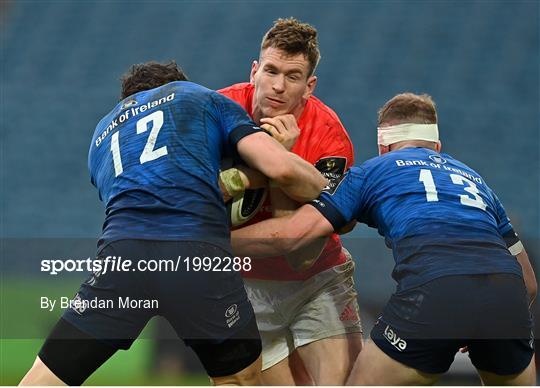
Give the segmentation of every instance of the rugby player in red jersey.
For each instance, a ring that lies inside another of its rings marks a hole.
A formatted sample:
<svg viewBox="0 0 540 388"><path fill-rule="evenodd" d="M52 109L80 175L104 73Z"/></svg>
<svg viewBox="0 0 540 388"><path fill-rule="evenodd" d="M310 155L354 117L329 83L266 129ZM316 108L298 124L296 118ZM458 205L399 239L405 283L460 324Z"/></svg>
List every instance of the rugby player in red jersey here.
<svg viewBox="0 0 540 388"><path fill-rule="evenodd" d="M298 384L343 385L362 346L362 330L358 312L357 295L353 282L354 262L334 233L325 244L311 247L322 252L313 266L305 268L304 264L295 260L295 256L261 258L253 261L253 270L243 273L248 295L254 308L263 344L263 383L267 385L293 385ZM252 63L250 82L236 84L219 91L244 107L254 120L269 132L288 149L314 165L330 180L340 177L353 163L353 147L346 131L335 112L313 95L317 80L314 71L320 57L316 30L311 25L290 18L277 20L262 40L259 60ZM273 186L260 212L249 222L254 223L268 218L286 215L299 206Z"/></svg>

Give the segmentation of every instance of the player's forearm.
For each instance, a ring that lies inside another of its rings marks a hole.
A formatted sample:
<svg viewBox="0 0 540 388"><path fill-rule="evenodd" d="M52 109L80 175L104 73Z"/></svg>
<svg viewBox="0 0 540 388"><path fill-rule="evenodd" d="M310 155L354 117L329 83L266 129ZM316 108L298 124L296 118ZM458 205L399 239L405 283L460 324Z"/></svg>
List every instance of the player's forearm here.
<svg viewBox="0 0 540 388"><path fill-rule="evenodd" d="M300 272L309 269L316 261L319 257L327 241L327 238L321 238L301 248L285 254L284 256L289 266L294 270ZM273 215L274 218L284 217L292 215L298 209L298 203L289 197L279 188L271 188L270 193Z"/></svg>
<svg viewBox="0 0 540 388"><path fill-rule="evenodd" d="M288 236L286 222L289 217L275 219L269 219L231 232L231 241L234 253L239 256L260 257L280 256L296 248L294 239Z"/></svg>
<svg viewBox="0 0 540 388"><path fill-rule="evenodd" d="M270 195L270 199L272 206L272 214L274 218L284 217L291 215L296 211L299 206L299 204L286 195L279 187L271 187L269 191Z"/></svg>
<svg viewBox="0 0 540 388"><path fill-rule="evenodd" d="M329 183L316 168L293 153L289 153L288 165L285 173L273 179L288 196L297 201L302 203L310 201L318 197L323 188Z"/></svg>
<svg viewBox="0 0 540 388"><path fill-rule="evenodd" d="M516 258L520 265L521 265L525 284L529 298L530 306L536 298L537 292L537 282L534 271L531 264L527 253L524 248L521 252L516 255Z"/></svg>
<svg viewBox="0 0 540 388"><path fill-rule="evenodd" d="M280 256L296 251L315 242L315 240L330 236L333 231L333 226L323 215L312 206L308 205L304 205L291 216L270 219L232 232L233 248L237 255L242 255L259 257Z"/></svg>

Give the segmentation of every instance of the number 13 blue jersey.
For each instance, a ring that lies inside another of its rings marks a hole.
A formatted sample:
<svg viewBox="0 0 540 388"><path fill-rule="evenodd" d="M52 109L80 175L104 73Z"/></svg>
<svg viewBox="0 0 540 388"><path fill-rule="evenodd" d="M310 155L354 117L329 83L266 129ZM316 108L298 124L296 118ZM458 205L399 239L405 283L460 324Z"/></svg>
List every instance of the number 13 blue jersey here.
<svg viewBox="0 0 540 388"><path fill-rule="evenodd" d="M512 227L499 200L478 174L467 166L447 155L423 148L404 148L370 160L357 167L352 167L334 192L324 192L312 204L338 229L351 220L355 219L377 229L393 252L396 263L392 276L398 283L398 290L412 288L439 277L451 275L500 273L513 273L521 276L521 269L514 256L509 253L503 236L514 233Z"/></svg>

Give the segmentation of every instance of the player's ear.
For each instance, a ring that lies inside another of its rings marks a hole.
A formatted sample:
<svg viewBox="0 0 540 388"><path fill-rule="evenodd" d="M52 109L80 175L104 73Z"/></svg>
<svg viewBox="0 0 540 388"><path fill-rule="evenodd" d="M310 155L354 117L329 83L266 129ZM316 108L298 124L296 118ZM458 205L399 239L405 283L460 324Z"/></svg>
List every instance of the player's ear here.
<svg viewBox="0 0 540 388"><path fill-rule="evenodd" d="M441 141L437 141L435 146L435 150L439 153L440 153L442 148L442 144Z"/></svg>
<svg viewBox="0 0 540 388"><path fill-rule="evenodd" d="M317 82L317 77L313 75L314 76L310 76L307 81L307 86L303 96L303 98L307 100L313 93L315 89Z"/></svg>
<svg viewBox="0 0 540 388"><path fill-rule="evenodd" d="M378 146L379 151L379 155L382 155L389 152L390 151L390 147L389 146L385 146L380 144Z"/></svg>
<svg viewBox="0 0 540 388"><path fill-rule="evenodd" d="M257 71L259 67L259 64L257 60L254 60L252 63L250 74L250 83L253 84L254 84L254 78L255 74Z"/></svg>

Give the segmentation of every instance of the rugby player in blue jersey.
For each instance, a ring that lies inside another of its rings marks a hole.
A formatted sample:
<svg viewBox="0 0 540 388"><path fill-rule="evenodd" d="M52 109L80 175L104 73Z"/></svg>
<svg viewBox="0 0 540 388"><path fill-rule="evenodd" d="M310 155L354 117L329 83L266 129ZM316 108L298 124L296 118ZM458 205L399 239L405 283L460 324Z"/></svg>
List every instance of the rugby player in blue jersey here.
<svg viewBox="0 0 540 388"><path fill-rule="evenodd" d="M45 342L32 368L22 380L21 385L79 385L119 349L128 349L151 318L159 314L167 319L180 337L196 352L214 385L254 385L260 383L261 363L261 344L252 306L248 300L239 271L248 269L250 263L243 258L232 260L228 219L218 181L220 161L224 155L239 155L247 164L270 178L289 195L299 201L309 201L318 196L326 181L314 167L290 152L256 126L239 105L220 94L188 81L174 61L164 65L152 62L132 67L122 82L122 100L98 123L91 143L88 160L91 179L107 209L97 255L105 261L131 260L132 266L95 272L83 285ZM176 265L159 271L145 270L148 260L167 260ZM210 266L198 267L196 258L210 258ZM91 302L101 302L106 307L94 307Z"/></svg>
<svg viewBox="0 0 540 388"><path fill-rule="evenodd" d="M248 253L253 256L269 256L290 252L357 221L378 229L393 254L396 263L392 275L397 282L397 288L371 332L371 339L360 353L348 381L352 385L408 385L433 384L450 366L458 350L465 347L484 384L534 385L535 377L532 320L529 307L536 295L537 285L527 254L497 197L475 171L448 155L441 153L435 106L430 96L405 93L396 96L386 103L379 113L378 139L380 156L351 169L335 189L327 190L317 199L286 218L268 220L233 232L233 247L237 254Z"/></svg>

